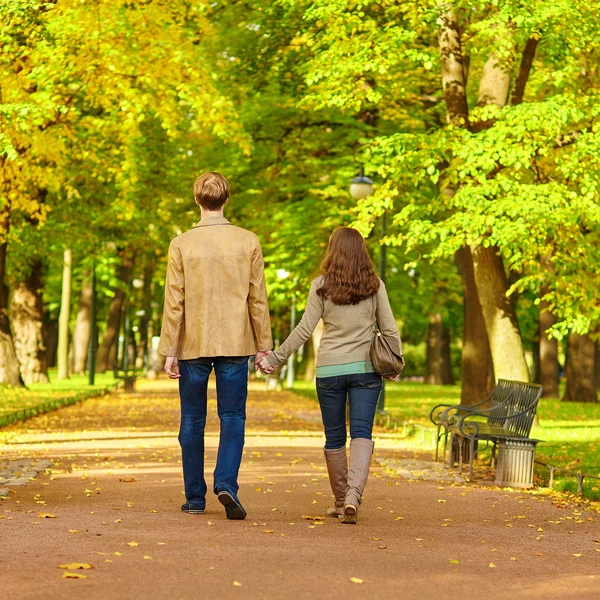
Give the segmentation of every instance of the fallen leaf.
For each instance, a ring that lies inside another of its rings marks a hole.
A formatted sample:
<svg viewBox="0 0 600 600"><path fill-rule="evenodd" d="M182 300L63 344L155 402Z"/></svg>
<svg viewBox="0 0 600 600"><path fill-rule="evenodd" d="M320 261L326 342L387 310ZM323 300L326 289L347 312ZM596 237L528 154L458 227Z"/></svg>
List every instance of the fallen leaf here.
<svg viewBox="0 0 600 600"><path fill-rule="evenodd" d="M38 513L37 518L56 518L56 516L54 514L50 513Z"/></svg>
<svg viewBox="0 0 600 600"><path fill-rule="evenodd" d="M78 533L78 530L74 529L71 529L70 528L69 533Z"/></svg>
<svg viewBox="0 0 600 600"><path fill-rule="evenodd" d="M495 563L489 563L489 567L491 568L495 568L497 567L493 564Z"/></svg>
<svg viewBox="0 0 600 600"><path fill-rule="evenodd" d="M365 581L364 580L356 577L351 577L350 580L353 583L357 584L361 584Z"/></svg>
<svg viewBox="0 0 600 600"><path fill-rule="evenodd" d="M152 557L148 555L144 555L143 558L144 559L148 560L151 559L152 559Z"/></svg>
<svg viewBox="0 0 600 600"><path fill-rule="evenodd" d="M94 568L93 567L93 566L87 563L70 563L66 564L58 565L58 568L71 570L80 569L85 570Z"/></svg>
<svg viewBox="0 0 600 600"><path fill-rule="evenodd" d="M379 545L378 548L381 549L387 549L387 545Z"/></svg>
<svg viewBox="0 0 600 600"><path fill-rule="evenodd" d="M453 565L458 565L459 563L460 562L456 559L451 559L450 558L449 563Z"/></svg>
<svg viewBox="0 0 600 600"><path fill-rule="evenodd" d="M378 537L372 537L372 540L377 541L379 541L383 539L379 537Z"/></svg>
<svg viewBox="0 0 600 600"><path fill-rule="evenodd" d="M126 544L129 546L134 547L139 546L139 543L135 541L133 541Z"/></svg>
<svg viewBox="0 0 600 600"><path fill-rule="evenodd" d="M264 530L263 533L267 534L274 533L274 530Z"/></svg>
<svg viewBox="0 0 600 600"><path fill-rule="evenodd" d="M582 556L582 554L573 554L574 557L578 557Z"/></svg>
<svg viewBox="0 0 600 600"><path fill-rule="evenodd" d="M237 587L241 587L243 585L239 582L234 580L233 585Z"/></svg>
<svg viewBox="0 0 600 600"><path fill-rule="evenodd" d="M73 573L66 571L65 570L62 574L63 579L64 578L77 579L83 579L87 578L87 576L82 574L77 573Z"/></svg>
<svg viewBox="0 0 600 600"><path fill-rule="evenodd" d="M131 477L125 477L123 478L119 478L119 481L122 482L135 482L136 480L135 478Z"/></svg>

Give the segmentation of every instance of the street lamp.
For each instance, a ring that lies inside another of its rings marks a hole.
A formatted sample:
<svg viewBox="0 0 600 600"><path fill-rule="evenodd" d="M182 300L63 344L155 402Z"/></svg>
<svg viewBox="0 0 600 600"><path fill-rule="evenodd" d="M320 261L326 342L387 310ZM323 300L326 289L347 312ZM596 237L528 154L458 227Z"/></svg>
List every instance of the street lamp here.
<svg viewBox="0 0 600 600"><path fill-rule="evenodd" d="M373 181L364 175L364 169L361 164L359 175L351 180L350 191L351 196L356 200L360 200L367 197L373 193ZM386 279L386 246L381 244L379 256L379 275L384 284ZM378 402L377 410L381 413L385 412L385 380L383 380L383 387ZM382 218L382 239L386 234L386 215L383 211Z"/></svg>

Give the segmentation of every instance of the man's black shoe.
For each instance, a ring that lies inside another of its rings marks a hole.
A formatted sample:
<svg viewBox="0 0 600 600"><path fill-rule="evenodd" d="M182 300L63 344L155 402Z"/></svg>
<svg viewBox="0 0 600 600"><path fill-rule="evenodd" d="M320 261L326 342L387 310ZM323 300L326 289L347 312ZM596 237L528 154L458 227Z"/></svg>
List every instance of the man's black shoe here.
<svg viewBox="0 0 600 600"><path fill-rule="evenodd" d="M226 512L227 518L231 520L242 520L246 518L247 514L236 495L228 490L217 491L217 498L225 508Z"/></svg>
<svg viewBox="0 0 600 600"><path fill-rule="evenodd" d="M189 514L204 514L205 510L205 506L198 503L191 502L187 502L181 506L181 510Z"/></svg>

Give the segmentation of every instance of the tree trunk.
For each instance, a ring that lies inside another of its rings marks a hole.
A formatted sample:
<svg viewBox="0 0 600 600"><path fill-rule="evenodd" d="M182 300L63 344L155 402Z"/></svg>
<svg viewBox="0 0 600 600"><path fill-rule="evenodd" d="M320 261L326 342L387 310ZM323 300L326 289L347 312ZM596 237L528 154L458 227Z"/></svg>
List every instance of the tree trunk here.
<svg viewBox="0 0 600 600"><path fill-rule="evenodd" d="M48 383L47 352L43 319L43 303L40 291L43 286L41 278L42 265L41 261L36 260L28 277L17 285L13 292L11 300L11 320L14 333L14 342L16 355L20 365L21 374L26 385L34 383Z"/></svg>
<svg viewBox="0 0 600 600"><path fill-rule="evenodd" d="M600 341L596 343L595 358L595 384L596 390L600 390Z"/></svg>
<svg viewBox="0 0 600 600"><path fill-rule="evenodd" d="M23 386L24 384L20 371L18 359L15 351L11 329L9 314L9 291L5 282L6 270L7 246L8 244L7 239L10 223L9 219L10 213L10 208L6 206L0 214L0 385Z"/></svg>
<svg viewBox="0 0 600 600"><path fill-rule="evenodd" d="M69 377L68 366L69 332L70 309L71 293L72 265L72 253L71 248L65 248L64 253L63 271L61 301L59 321L57 364L58 369L57 378L61 380Z"/></svg>
<svg viewBox="0 0 600 600"><path fill-rule="evenodd" d="M558 351L558 341L554 338L549 338L546 331L557 322L556 316L548 310L548 304L543 301L540 302L539 325L539 381L543 387L543 397L558 397L559 393L559 374ZM541 295L545 295L546 291L542 290Z"/></svg>
<svg viewBox="0 0 600 600"><path fill-rule="evenodd" d="M80 296L80 300L73 337L73 373L79 375L85 374L91 330L91 315L92 293L92 284L88 274L84 275L84 280Z"/></svg>
<svg viewBox="0 0 600 600"><path fill-rule="evenodd" d="M56 367L56 361L58 345L58 321L55 319L49 319L46 314L45 329L45 337L47 350L46 351L46 361L49 369Z"/></svg>
<svg viewBox="0 0 600 600"><path fill-rule="evenodd" d="M487 333L475 282L472 255L469 247L463 247L456 256L463 287L463 338L461 368L462 375L461 404L474 405L490 395L493 390L495 381L492 360Z"/></svg>
<svg viewBox="0 0 600 600"><path fill-rule="evenodd" d="M597 397L594 374L595 358L595 342L588 336L571 333L569 336L569 345L567 357L566 372L567 385L565 395L562 400L573 402L597 402Z"/></svg>
<svg viewBox="0 0 600 600"><path fill-rule="evenodd" d="M118 342L121 320L122 309L126 295L122 287L117 287L112 301L110 305L107 326L98 349L96 360L97 360L97 372L102 373L112 369L116 364L117 358ZM133 257L124 252L122 254L122 263L118 270L117 277L119 281L128 287L133 263Z"/></svg>
<svg viewBox="0 0 600 600"><path fill-rule="evenodd" d="M426 336L426 359L424 383L431 385L442 385L442 358L441 354L442 346L442 332L443 328L442 317L440 313L430 313L428 319L428 324Z"/></svg>
<svg viewBox="0 0 600 600"><path fill-rule="evenodd" d="M154 261L152 257L148 256L145 263L144 272L143 303L143 314L140 320L139 329L139 335L140 343L138 347L136 366L147 368L148 362L148 349L149 343L150 323L152 319L152 282L154 270Z"/></svg>
<svg viewBox="0 0 600 600"><path fill-rule="evenodd" d="M452 370L451 349L451 339L450 330L445 326L442 327L441 350L441 375L442 385L454 385L455 381Z"/></svg>
<svg viewBox="0 0 600 600"><path fill-rule="evenodd" d="M521 338L514 308L507 295L508 284L501 258L495 246L485 247L481 245L472 248L475 281L480 301L487 334L489 339L494 371L496 378L528 382L530 376L528 366L526 362Z"/></svg>
<svg viewBox="0 0 600 600"><path fill-rule="evenodd" d="M465 76L467 72L465 60L462 53L462 48L458 24L456 17L452 11L450 4L444 4L445 8L438 21L439 28L438 35L442 76L442 83L447 112L447 118L448 122L464 127L468 127L468 107L466 93L466 85Z"/></svg>

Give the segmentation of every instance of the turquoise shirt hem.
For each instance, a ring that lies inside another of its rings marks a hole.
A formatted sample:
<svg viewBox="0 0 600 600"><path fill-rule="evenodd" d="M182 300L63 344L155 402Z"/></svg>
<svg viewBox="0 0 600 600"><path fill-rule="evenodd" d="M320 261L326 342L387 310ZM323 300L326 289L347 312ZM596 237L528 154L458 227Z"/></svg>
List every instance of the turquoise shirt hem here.
<svg viewBox="0 0 600 600"><path fill-rule="evenodd" d="M319 378L357 374L376 372L371 361L359 361L355 362L337 365L330 365L317 367L316 372L316 377Z"/></svg>

